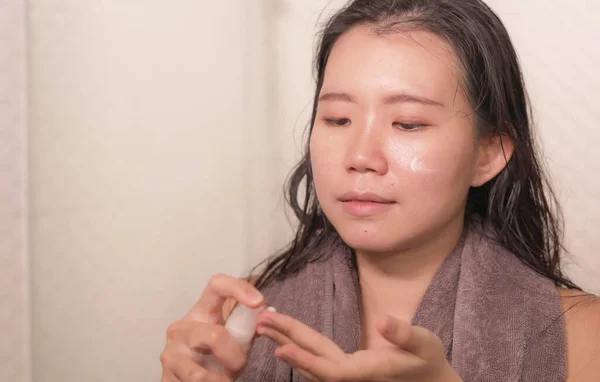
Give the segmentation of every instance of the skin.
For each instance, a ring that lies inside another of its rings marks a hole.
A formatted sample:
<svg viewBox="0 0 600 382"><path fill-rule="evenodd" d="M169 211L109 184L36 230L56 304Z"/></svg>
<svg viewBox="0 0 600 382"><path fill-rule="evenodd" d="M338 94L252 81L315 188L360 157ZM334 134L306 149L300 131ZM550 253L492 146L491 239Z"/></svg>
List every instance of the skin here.
<svg viewBox="0 0 600 382"><path fill-rule="evenodd" d="M474 122L469 116L471 107L461 94L457 94L458 78L452 69L456 64L447 46L436 37L425 33L397 34L378 36L365 26L356 28L344 34L334 46L327 65L315 123L310 142L311 159L317 196L324 212L346 242L363 256L393 255L417 251L450 229L455 233L444 241L457 241L454 237L462 231L462 215L468 190L476 176L477 152ZM383 213L365 217L355 217L348 214L340 201L344 194L351 191L372 192L395 203ZM434 105L390 99L401 94L425 98L442 105ZM412 164L415 159L433 172L413 172ZM333 94L347 95L333 98Z"/></svg>
<svg viewBox="0 0 600 382"><path fill-rule="evenodd" d="M600 299L596 296L585 293L559 288L559 294L561 297L567 337L567 360L568 382L588 382L597 381L600 373Z"/></svg>
<svg viewBox="0 0 600 382"><path fill-rule="evenodd" d="M336 344L293 318L279 313L264 311L259 316L258 335L266 336L280 345L274 354L314 381L460 381L459 377L445 358L440 340L433 333L409 323L439 265L458 243L464 225L463 216L469 187L482 185L500 172L512 154L512 144L507 138L478 136L468 99L460 90L461 75L451 48L437 36L424 32L378 36L369 27L361 26L348 31L335 45L328 62L310 146L316 192L323 210L344 240L356 250L361 286L362 350L346 355ZM232 381L243 369L248 357L222 327L236 301L254 308L263 305L265 299L250 283L219 274L211 279L200 300L184 318L171 325L167 334L167 344L161 358L163 365L163 382L192 381ZM597 366L600 362L600 303L592 296L577 296L572 292L559 289L563 304L568 341L567 355L570 381L591 381L597 379ZM375 213L357 216L349 211L343 199L348 192L376 194L390 203ZM225 374L213 374L200 366L208 350L225 366ZM425 104L413 101L415 97L432 101ZM393 306L386 296L394 296ZM396 294L401 287L403 297Z"/></svg>
<svg viewBox="0 0 600 382"><path fill-rule="evenodd" d="M242 348L229 334L224 327L224 323L233 308L234 302L239 302L252 308L256 308L264 305L264 296L251 284L246 281L223 275L215 275L211 279L202 294L199 300L184 318L171 324L167 330L167 342L160 358L163 369L161 382L197 382L201 381L220 382L226 382L233 381L238 374L242 371L247 361L247 355ZM220 374L209 371L201 366L203 358L211 351L225 369L225 374Z"/></svg>
<svg viewBox="0 0 600 382"><path fill-rule="evenodd" d="M438 267L444 259L457 245L463 230L467 193L471 187L483 184L499 173L512 153L512 144L505 138L503 153L499 137L484 137L478 135L471 105L461 90L461 74L450 46L435 35L425 32L378 35L368 26L359 26L345 33L334 46L327 65L315 123L310 142L311 158L316 192L322 209L346 243L356 250L363 297L363 346L367 348L387 343L374 327L378 317L390 313L405 320L410 320ZM349 192L370 192L392 202L382 212L366 216L356 216L348 212L343 197ZM397 290L406 291L395 306L391 306L384 296L396 295Z"/></svg>

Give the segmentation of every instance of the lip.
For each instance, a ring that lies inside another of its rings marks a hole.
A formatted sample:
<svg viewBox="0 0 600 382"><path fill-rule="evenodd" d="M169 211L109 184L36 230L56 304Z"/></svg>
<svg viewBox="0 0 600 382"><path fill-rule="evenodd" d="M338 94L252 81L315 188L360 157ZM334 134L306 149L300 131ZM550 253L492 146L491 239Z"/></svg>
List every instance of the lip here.
<svg viewBox="0 0 600 382"><path fill-rule="evenodd" d="M396 202L372 193L363 193L351 192L345 194L339 199L342 203L343 208L349 215L357 217L365 217L374 216L383 213L393 206Z"/></svg>
<svg viewBox="0 0 600 382"><path fill-rule="evenodd" d="M343 195L340 199L340 201L345 202L359 202L387 204L391 204L395 203L393 200L387 199L376 194L368 192L366 193L350 192Z"/></svg>

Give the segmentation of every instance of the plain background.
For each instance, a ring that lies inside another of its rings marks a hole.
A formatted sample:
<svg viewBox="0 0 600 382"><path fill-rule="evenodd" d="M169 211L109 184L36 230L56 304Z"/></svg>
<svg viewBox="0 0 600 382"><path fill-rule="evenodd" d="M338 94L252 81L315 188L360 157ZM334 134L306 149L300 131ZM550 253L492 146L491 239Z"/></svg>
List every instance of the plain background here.
<svg viewBox="0 0 600 382"><path fill-rule="evenodd" d="M312 51L316 23L342 2L319 0L142 1L138 0L2 0L0 8L0 297L0 380L45 382L158 381L166 326L179 317L197 300L210 275L220 271L237 276L286 242L291 230L283 211L281 184L299 154L312 96ZM533 102L547 160L565 210L568 246L574 256L568 272L585 288L600 294L597 228L600 224L599 142L600 45L600 0L489 0L510 31L519 52Z"/></svg>

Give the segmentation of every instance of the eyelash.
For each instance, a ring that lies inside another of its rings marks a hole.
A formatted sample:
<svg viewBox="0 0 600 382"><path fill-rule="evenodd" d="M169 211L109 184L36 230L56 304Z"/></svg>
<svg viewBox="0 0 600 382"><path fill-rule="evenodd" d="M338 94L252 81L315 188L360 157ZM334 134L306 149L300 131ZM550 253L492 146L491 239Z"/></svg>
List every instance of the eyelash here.
<svg viewBox="0 0 600 382"><path fill-rule="evenodd" d="M333 126L345 126L349 124L350 122L351 121L347 118L342 118L338 119L325 119L325 121L328 125Z"/></svg>
<svg viewBox="0 0 600 382"><path fill-rule="evenodd" d="M397 127L400 126L399 128L402 130L407 131L415 131L420 130L428 126L424 124L412 124L406 123L396 122L392 124Z"/></svg>
<svg viewBox="0 0 600 382"><path fill-rule="evenodd" d="M397 127L401 130L406 131L413 131L420 130L428 126L424 124L413 124L397 122L393 122L393 126ZM325 119L326 123L331 126L347 126L351 121L347 118L341 118L339 119Z"/></svg>

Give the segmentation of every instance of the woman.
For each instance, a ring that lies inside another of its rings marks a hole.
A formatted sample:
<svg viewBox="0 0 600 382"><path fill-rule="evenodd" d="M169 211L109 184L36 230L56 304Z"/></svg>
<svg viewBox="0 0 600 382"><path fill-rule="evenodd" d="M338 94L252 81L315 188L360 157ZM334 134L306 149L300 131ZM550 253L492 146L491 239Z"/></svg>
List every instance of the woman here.
<svg viewBox="0 0 600 382"><path fill-rule="evenodd" d="M560 271L561 233L553 195L545 178L534 146L529 106L517 57L507 32L497 16L480 0L354 0L332 17L323 30L316 60L317 84L306 154L289 179L289 200L300 222L294 240L284 252L270 260L261 275L248 281L215 275L197 304L184 319L170 326L163 361L163 381L295 380L334 381L584 381L600 379L600 305L594 296L586 295ZM280 312L261 312L256 339L249 358L222 327L224 321L236 301L254 308L269 303ZM200 367L202 358L211 351L226 369L220 375Z"/></svg>

